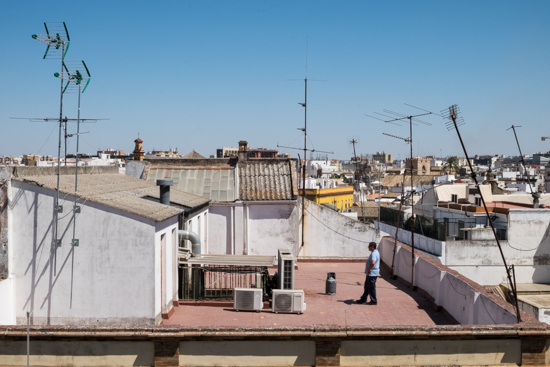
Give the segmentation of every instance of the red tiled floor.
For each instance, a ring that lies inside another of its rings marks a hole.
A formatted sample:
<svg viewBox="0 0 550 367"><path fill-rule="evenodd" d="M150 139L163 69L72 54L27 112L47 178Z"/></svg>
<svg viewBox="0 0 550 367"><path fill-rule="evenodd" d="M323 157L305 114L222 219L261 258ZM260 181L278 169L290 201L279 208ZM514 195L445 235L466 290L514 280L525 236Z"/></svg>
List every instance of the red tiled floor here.
<svg viewBox="0 0 550 367"><path fill-rule="evenodd" d="M435 311L432 304L423 296L397 281L391 279L390 275L384 268L377 282L377 291L378 305L374 306L354 303L363 293L364 272L364 263L356 262L299 262L295 274L295 289L303 289L305 293L306 311L300 315L296 314L274 313L267 307L260 312L234 311L230 303L224 302L225 307L211 306L179 305L169 319L163 320L162 325L182 325L189 327L253 328L329 326L339 328L369 326L450 325L454 323L439 312ZM336 295L326 295L326 278L328 272L336 272Z"/></svg>

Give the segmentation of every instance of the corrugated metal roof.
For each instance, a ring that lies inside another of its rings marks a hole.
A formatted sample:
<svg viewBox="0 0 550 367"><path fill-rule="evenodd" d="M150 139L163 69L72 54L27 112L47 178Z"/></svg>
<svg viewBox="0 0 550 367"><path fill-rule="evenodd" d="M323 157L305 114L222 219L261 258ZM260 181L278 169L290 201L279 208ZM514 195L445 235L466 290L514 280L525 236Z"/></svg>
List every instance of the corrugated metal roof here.
<svg viewBox="0 0 550 367"><path fill-rule="evenodd" d="M143 199L146 197L159 198L159 188L155 183L146 181L120 174L78 174L78 195L79 200L94 202L116 209L156 221L161 221L182 213L183 209L177 207L164 205L159 202ZM188 208L194 208L207 204L208 200L182 191L171 189L170 196L170 202ZM28 171L28 175L13 177L13 180L34 184L55 191L57 186L57 175L44 175L34 176ZM74 195L75 175L59 175L60 193Z"/></svg>
<svg viewBox="0 0 550 367"><path fill-rule="evenodd" d="M154 183L158 179L172 179L174 184L174 188L217 202L220 201L224 202L236 200L235 187L235 170L231 167L189 167L167 166L152 166L149 170L146 180Z"/></svg>
<svg viewBox="0 0 550 367"><path fill-rule="evenodd" d="M247 201L284 200L291 200L295 198L296 188L296 176L295 161L284 159L271 159L267 160L259 159L254 160L240 161L237 166L239 174L239 199Z"/></svg>

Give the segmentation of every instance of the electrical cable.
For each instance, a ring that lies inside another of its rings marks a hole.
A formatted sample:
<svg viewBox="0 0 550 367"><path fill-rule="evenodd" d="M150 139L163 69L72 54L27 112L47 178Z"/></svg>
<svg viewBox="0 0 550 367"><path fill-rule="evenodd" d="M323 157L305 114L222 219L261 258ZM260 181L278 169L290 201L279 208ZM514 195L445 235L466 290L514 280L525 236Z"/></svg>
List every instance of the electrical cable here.
<svg viewBox="0 0 550 367"><path fill-rule="evenodd" d="M314 215L306 208L305 209L311 216L328 229L337 234L345 238L358 242L363 243L368 243L372 241L366 241L360 240L350 237L335 230L324 223L318 218Z"/></svg>

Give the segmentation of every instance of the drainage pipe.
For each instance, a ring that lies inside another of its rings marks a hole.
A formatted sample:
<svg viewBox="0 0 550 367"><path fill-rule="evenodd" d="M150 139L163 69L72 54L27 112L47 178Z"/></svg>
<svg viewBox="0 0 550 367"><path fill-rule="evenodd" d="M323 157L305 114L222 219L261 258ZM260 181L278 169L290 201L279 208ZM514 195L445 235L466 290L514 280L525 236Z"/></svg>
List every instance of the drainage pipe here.
<svg viewBox="0 0 550 367"><path fill-rule="evenodd" d="M194 232L186 230L178 230L178 236L183 239L191 241L192 246L191 249L191 253L195 256L200 256L201 254L201 245L199 235Z"/></svg>

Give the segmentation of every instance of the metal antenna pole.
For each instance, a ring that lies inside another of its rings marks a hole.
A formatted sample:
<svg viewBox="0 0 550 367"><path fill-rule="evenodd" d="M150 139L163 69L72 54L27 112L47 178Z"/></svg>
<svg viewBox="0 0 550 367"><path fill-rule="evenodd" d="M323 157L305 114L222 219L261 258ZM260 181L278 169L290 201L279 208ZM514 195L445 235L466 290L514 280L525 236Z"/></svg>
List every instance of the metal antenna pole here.
<svg viewBox="0 0 550 367"><path fill-rule="evenodd" d="M305 95L304 102L302 105L304 108L304 153L302 173L302 232L302 236L301 247L304 247L305 243L305 186L306 166L307 138L307 75L304 80L305 84ZM307 66L307 60L306 63Z"/></svg>
<svg viewBox="0 0 550 367"><path fill-rule="evenodd" d="M414 250L415 252L414 239L414 235L416 228L416 220L414 210L414 195L415 189L414 191L413 176L413 143L412 145L413 138L412 131L413 133L412 124L412 116L408 116L410 128L410 168L411 190L411 194L410 198L411 202L411 259L411 288L414 288L414 265L415 257Z"/></svg>
<svg viewBox="0 0 550 367"><path fill-rule="evenodd" d="M415 251L414 242L415 224L414 201L414 188L413 180L414 176L413 169L413 147L412 142L413 122L431 126L431 123L420 120L417 117L434 114L435 113L409 105L407 105L427 112L416 115L405 115L389 110L383 110L387 114L399 116L395 118L391 118L391 116L380 114L380 115L390 119L385 120L375 117L367 115L366 116L388 123L394 123L401 120L408 120L410 133L409 138L403 138L389 134L383 133L385 135L400 139L410 144L410 178L411 182L410 199L412 211L411 216L411 257L412 255L411 264L411 288L414 289L414 266L415 256L414 249Z"/></svg>
<svg viewBox="0 0 550 367"><path fill-rule="evenodd" d="M41 35L33 34L32 38L37 40L47 45L47 48L43 58L54 58L61 59L61 73L63 73L64 63L64 59L69 47L70 40L67 28L64 22L60 23L50 23L48 29L48 23L43 23L47 34ZM58 151L57 180L57 189L54 208L53 245L57 247L61 245L61 240L58 239L58 225L59 213L62 212L62 208L59 204L60 167L61 151L61 144L63 124L64 120L63 119L63 80L61 80L60 87L60 103L59 126ZM50 35L50 28L52 32Z"/></svg>
<svg viewBox="0 0 550 367"><path fill-rule="evenodd" d="M73 231L72 246L78 246L79 240L75 238L76 236L76 214L80 212L80 208L77 204L77 200L78 170L78 162L79 146L80 124L80 116L81 108L80 110L81 94L81 86L79 83L78 100L77 127L77 135L75 161L75 187L74 194L73 217Z"/></svg>
<svg viewBox="0 0 550 367"><path fill-rule="evenodd" d="M365 223L365 219L363 202L362 191L360 185L360 173L358 167L357 157L356 152L355 145L357 142L357 140L353 139L349 142L353 145L353 150L356 169L355 174L359 191L359 195L361 207L361 212L363 220L363 223Z"/></svg>
<svg viewBox="0 0 550 367"><path fill-rule="evenodd" d="M480 190L475 171L474 171L463 141L460 133L458 127L464 123L463 119L458 116L458 105L453 105L448 108L448 111L442 111L443 117L452 121L452 125L449 121L446 123L448 131L454 127L456 131L464 153L470 169L472 178L479 194L486 214L487 220L491 228L501 256L507 275L508 280L513 294L518 323L521 322L521 318L517 296L516 285L512 278L511 271L507 264L505 257L494 226L493 222L490 217L488 209L481 190Z"/></svg>
<svg viewBox="0 0 550 367"><path fill-rule="evenodd" d="M65 158L67 154L67 150L66 146L68 137L77 136L75 166L75 182L74 195L73 214L72 218L73 222L73 234L71 242L72 246L78 246L79 242L76 238L76 214L80 212L80 208L77 204L78 166L79 140L80 132L80 124L83 120L80 118L81 106L81 94L84 93L90 81L90 73L84 61L80 60L81 61L66 62L62 63L64 71L60 73L55 73L54 75L63 81L67 82L63 90L63 95L71 87L70 91L76 89L78 96L78 112L76 121L77 123L77 134L68 134L67 131L68 119L65 119Z"/></svg>
<svg viewBox="0 0 550 367"><path fill-rule="evenodd" d="M534 208L538 208L538 204L540 196L539 192L534 192L530 181L530 176L526 166L517 136L515 128L518 127L522 127L520 126L516 126L512 125L508 130L512 129L514 133L515 138L518 148L522 165L527 176L528 186L529 186L531 193L532 198L533 196L533 206Z"/></svg>

